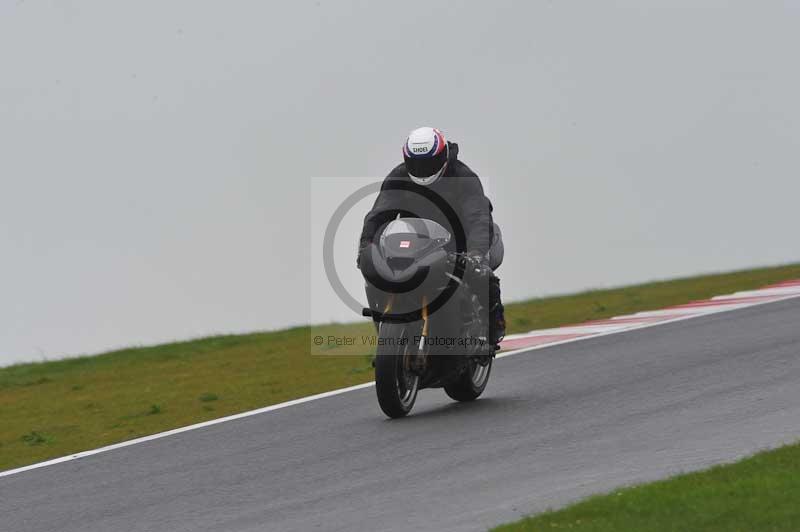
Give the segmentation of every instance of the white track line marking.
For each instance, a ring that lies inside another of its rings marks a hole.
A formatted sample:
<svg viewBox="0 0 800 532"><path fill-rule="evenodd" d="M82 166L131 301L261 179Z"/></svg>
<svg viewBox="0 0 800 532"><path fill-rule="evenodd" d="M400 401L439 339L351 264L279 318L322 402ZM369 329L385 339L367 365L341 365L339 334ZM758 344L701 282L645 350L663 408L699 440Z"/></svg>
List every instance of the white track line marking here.
<svg viewBox="0 0 800 532"><path fill-rule="evenodd" d="M547 330L550 335L565 334L565 330L582 330L587 331L579 336L558 341L525 347L498 354L496 358L504 358L523 353L570 343L673 323L703 316L763 305L779 301L800 297L800 283L796 286L768 287L762 290L742 292L724 297L736 297L760 295L772 295L775 299L759 300L751 303L727 304L722 301L720 305L687 309L681 308L636 313L632 315L615 317L618 319L647 316L668 316L674 314L675 318L651 322L635 323L627 323L625 327L614 327L608 330L602 330L602 326L588 326L573 325ZM0 478L5 477L118 449L222 423L269 412L374 386L374 381L362 384L312 395L265 407L166 431L91 450L84 451L54 459L0 472ZM530 331L532 332L509 336L517 339L541 337L544 331Z"/></svg>
<svg viewBox="0 0 800 532"><path fill-rule="evenodd" d="M375 381L300 398L254 410L244 412L195 424L150 435L91 450L84 451L58 458L6 471L0 473L0 478L35 469L70 461L105 452L138 444L169 436L234 420L273 411L316 400L330 397L357 390L374 386Z"/></svg>

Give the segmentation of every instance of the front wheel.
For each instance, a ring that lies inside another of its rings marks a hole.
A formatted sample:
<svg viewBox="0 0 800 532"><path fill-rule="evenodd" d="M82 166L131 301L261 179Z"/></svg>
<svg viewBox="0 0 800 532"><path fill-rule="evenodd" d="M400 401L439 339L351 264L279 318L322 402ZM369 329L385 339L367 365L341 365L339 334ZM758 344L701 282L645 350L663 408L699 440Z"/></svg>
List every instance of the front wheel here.
<svg viewBox="0 0 800 532"><path fill-rule="evenodd" d="M413 335L409 333L408 324L398 323L383 323L380 327L378 345L375 362L375 383L378 401L383 412L390 418L397 418L406 416L412 408L417 396L419 385L419 377L410 371L411 357L416 353L416 346L412 345Z"/></svg>
<svg viewBox="0 0 800 532"><path fill-rule="evenodd" d="M488 382L492 367L493 359L490 359L486 365L482 365L472 358L469 363L469 367L454 381L444 386L445 391L448 396L455 400L464 402L476 400L483 392Z"/></svg>

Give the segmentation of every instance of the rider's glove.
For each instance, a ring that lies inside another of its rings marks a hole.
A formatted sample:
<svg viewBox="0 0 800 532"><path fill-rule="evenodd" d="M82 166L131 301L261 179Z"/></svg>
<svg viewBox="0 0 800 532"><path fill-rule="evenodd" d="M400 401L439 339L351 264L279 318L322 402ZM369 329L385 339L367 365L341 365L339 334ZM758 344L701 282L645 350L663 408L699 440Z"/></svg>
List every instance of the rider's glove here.
<svg viewBox="0 0 800 532"><path fill-rule="evenodd" d="M467 253L467 258L470 263L468 267L473 270L474 273L480 277L487 277L491 276L493 272L488 263L488 258L486 254L478 251L471 251Z"/></svg>
<svg viewBox="0 0 800 532"><path fill-rule="evenodd" d="M485 262L486 260L486 254L482 253L479 251L471 251L467 252L467 257L473 262L478 263Z"/></svg>

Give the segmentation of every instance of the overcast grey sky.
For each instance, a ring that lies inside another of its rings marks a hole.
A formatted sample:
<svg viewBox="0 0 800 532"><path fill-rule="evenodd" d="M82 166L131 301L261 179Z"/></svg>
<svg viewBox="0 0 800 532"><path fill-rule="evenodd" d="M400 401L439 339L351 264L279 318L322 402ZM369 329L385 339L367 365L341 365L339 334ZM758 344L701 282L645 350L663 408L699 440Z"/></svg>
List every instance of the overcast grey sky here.
<svg viewBox="0 0 800 532"><path fill-rule="evenodd" d="M406 132L419 125L434 125L460 144L463 159L480 174L491 178L490 194L505 235L507 256L500 272L506 297L513 299L689 274L800 260L797 232L800 164L799 4L792 2L490 2L216 1L0 0L0 364L218 333L277 328L310 320L358 320L325 289L315 246L328 214L355 184L349 180L310 183L313 176L383 176L397 162ZM337 255L344 282L358 292L361 282L352 265L361 211L347 218L337 239Z"/></svg>

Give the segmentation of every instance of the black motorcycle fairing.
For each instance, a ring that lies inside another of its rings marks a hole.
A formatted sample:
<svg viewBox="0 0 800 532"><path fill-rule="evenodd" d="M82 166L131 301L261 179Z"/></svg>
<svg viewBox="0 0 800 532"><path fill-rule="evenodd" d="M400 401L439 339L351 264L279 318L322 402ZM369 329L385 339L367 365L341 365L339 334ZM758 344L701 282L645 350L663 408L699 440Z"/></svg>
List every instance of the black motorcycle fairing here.
<svg viewBox="0 0 800 532"><path fill-rule="evenodd" d="M444 249L451 240L451 235L444 227L433 221L416 218L395 219L385 227L378 243L371 243L362 254L361 271L367 282L380 290L390 293L408 293L418 288L428 278L441 279L447 278L443 275L446 264L447 255Z"/></svg>
<svg viewBox="0 0 800 532"><path fill-rule="evenodd" d="M417 289L429 275L429 267L413 260L403 268L398 268L397 263L392 261L393 257L388 258L383 255L378 245L373 243L368 246L363 255L361 267L362 274L368 283L379 290L390 294L407 293Z"/></svg>

